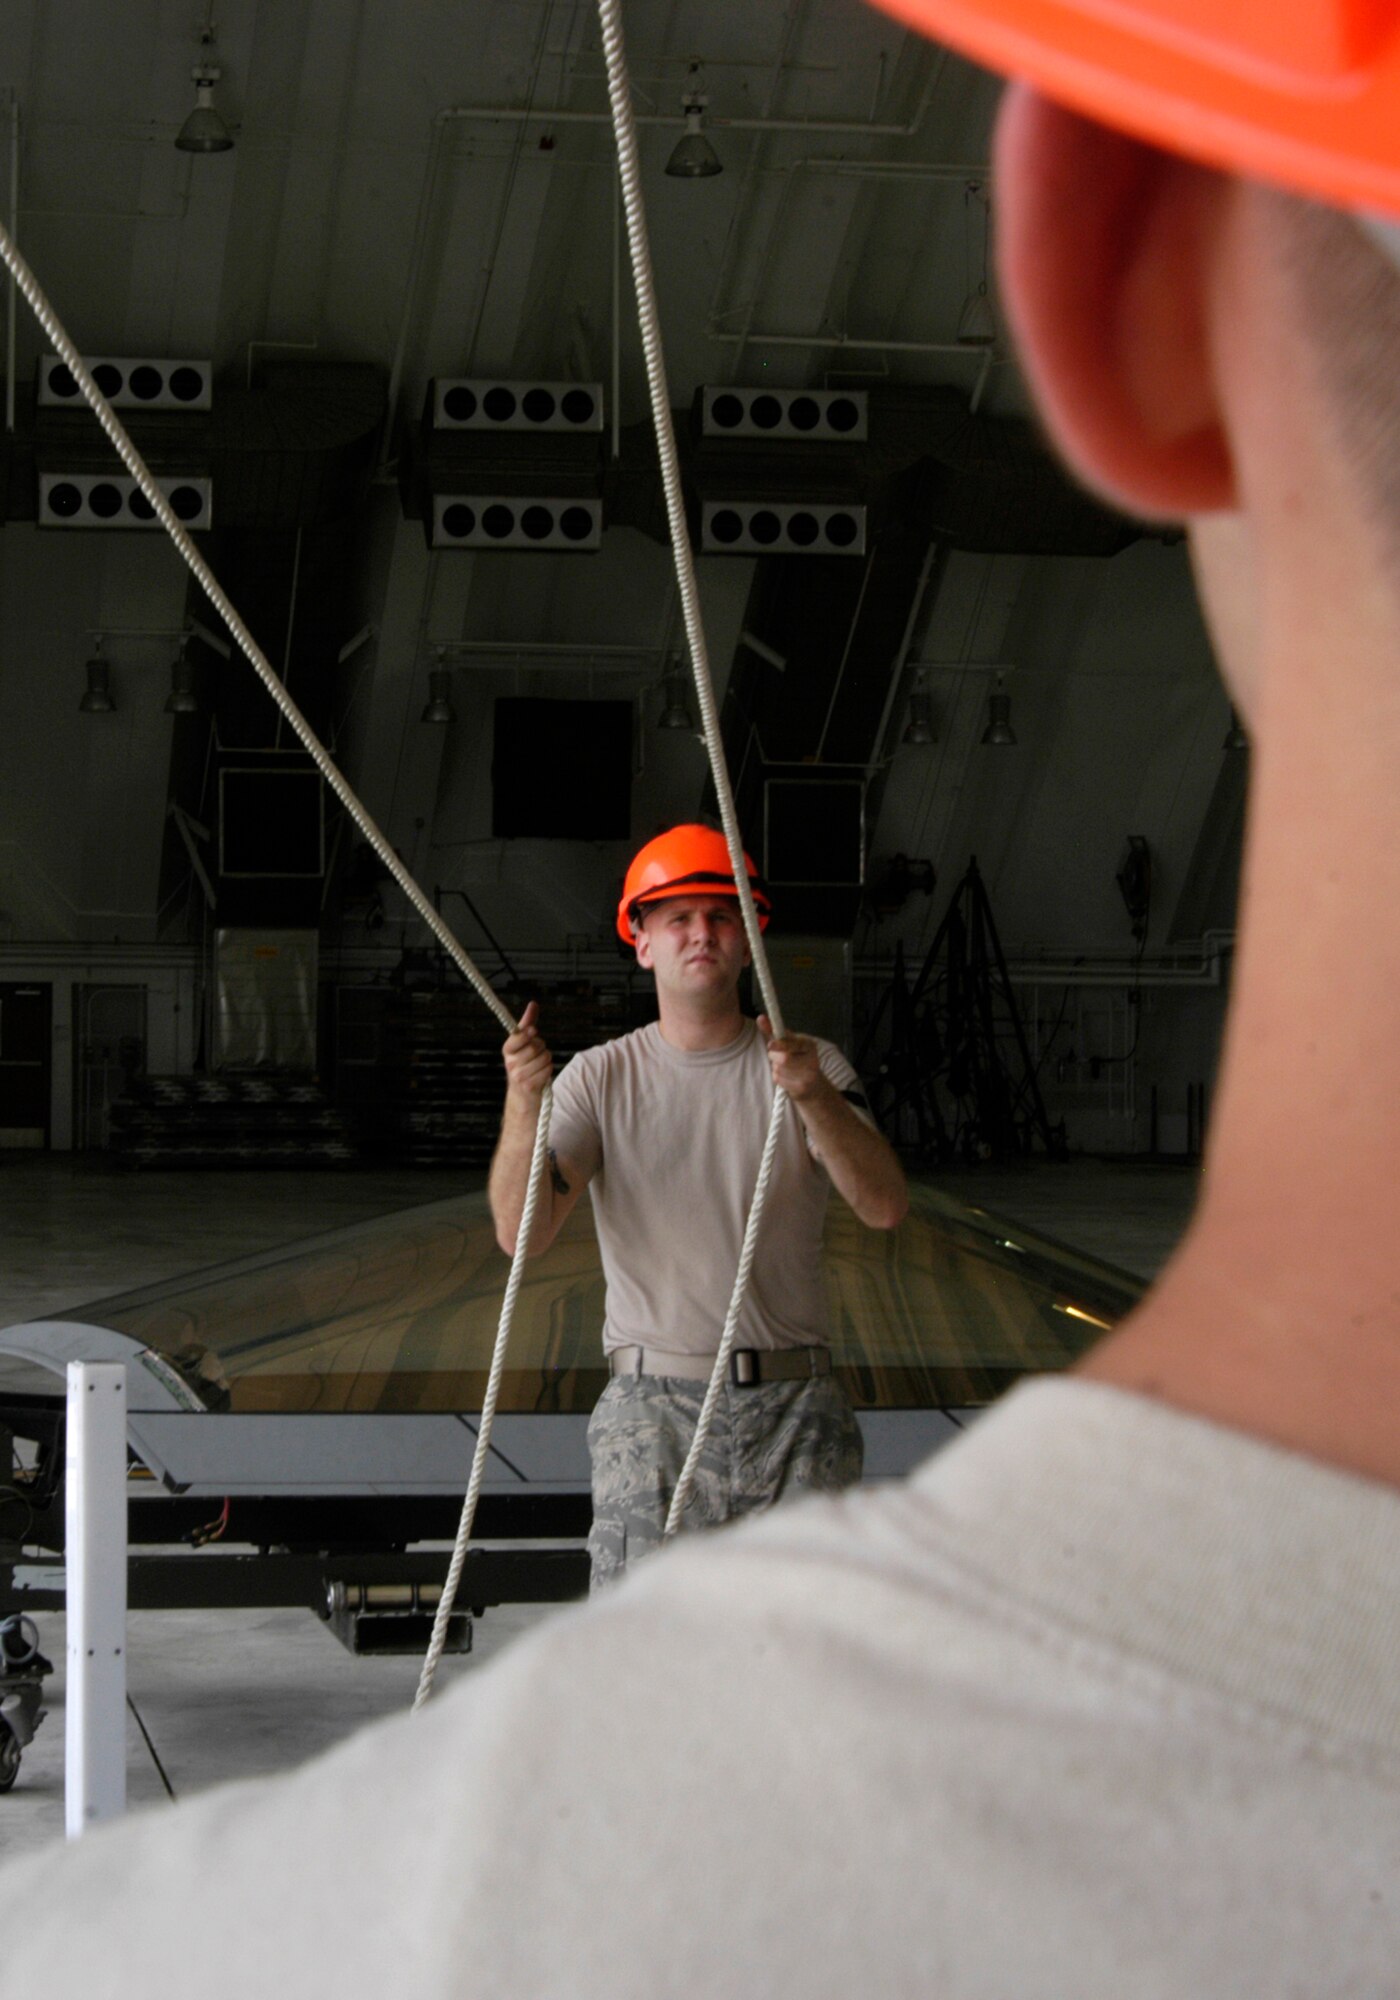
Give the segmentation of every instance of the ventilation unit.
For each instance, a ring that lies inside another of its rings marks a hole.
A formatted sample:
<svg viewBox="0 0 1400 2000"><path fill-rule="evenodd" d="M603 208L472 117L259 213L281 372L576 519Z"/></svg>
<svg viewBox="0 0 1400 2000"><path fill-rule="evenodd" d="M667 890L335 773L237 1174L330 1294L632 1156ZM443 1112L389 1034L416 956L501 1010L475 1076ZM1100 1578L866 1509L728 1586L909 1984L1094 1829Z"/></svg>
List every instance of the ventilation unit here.
<svg viewBox="0 0 1400 2000"><path fill-rule="evenodd" d="M438 494L433 496L429 546L436 548L597 551L601 545L603 522L600 499Z"/></svg>
<svg viewBox="0 0 1400 2000"><path fill-rule="evenodd" d="M447 430L601 432L603 425L602 384L522 381L499 381L488 379L438 379L432 383L432 427Z"/></svg>
<svg viewBox="0 0 1400 2000"><path fill-rule="evenodd" d="M793 440L863 442L868 436L868 404L866 392L749 390L708 386L701 390L701 431L707 437L766 437Z"/></svg>
<svg viewBox="0 0 1400 2000"><path fill-rule="evenodd" d="M866 507L862 505L745 502L720 500L705 502L702 509L700 548L706 554L862 555L866 548Z"/></svg>
<svg viewBox="0 0 1400 2000"><path fill-rule="evenodd" d="M212 408L212 365L207 361L83 357L96 384L113 408L206 411ZM87 408L77 381L65 363L56 356L47 356L40 362L38 374L38 401L41 407Z"/></svg>
<svg viewBox="0 0 1400 2000"><path fill-rule="evenodd" d="M38 525L52 527L125 529L159 527L154 510L131 476L59 472L40 474ZM174 476L159 477L156 481L178 519L193 531L212 527L212 480L207 476Z"/></svg>

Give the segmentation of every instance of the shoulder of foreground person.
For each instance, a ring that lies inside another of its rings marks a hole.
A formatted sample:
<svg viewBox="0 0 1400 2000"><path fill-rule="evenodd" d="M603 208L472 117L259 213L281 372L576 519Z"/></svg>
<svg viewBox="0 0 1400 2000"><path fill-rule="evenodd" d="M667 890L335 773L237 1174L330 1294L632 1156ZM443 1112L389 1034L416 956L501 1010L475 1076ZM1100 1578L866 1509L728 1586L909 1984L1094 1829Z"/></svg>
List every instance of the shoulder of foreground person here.
<svg viewBox="0 0 1400 2000"><path fill-rule="evenodd" d="M216 2000L274 1981L279 1995L498 1994L625 2000L725 1990L843 1997L873 1982L883 1992L1092 1996L1384 1991L1400 1952L1400 1743L1362 1742L1354 1691L1338 1686L1319 1717L1306 1674L1293 1701L1287 1660L1260 1701L1111 1638L1123 1610L1094 1630L1094 1535L1072 1510L1100 1475L1074 1462L1116 1425L1141 1478L1145 1438L1197 1488L1220 1435L1098 1385L1055 1383L1022 1393L907 1486L784 1507L752 1528L720 1532L657 1556L614 1594L560 1618L423 1712L371 1729L289 1779L228 1790L18 1863L0 1876L0 1922L13 1989L69 2000L165 1992ZM1040 1594L999 1580L991 1516L1044 1518L1043 1492L1021 1501L1006 1476L1050 1425L1049 1476L1069 1509L1044 1521ZM1377 1570L1400 1552L1400 1499L1315 1468L1329 1537L1357 1500ZM1292 1467L1287 1455L1225 1436L1219 1481L1260 1501ZM1084 1600L1057 1610L1054 1548L1062 1571L1089 1565ZM1210 1650L1204 1626L1185 1649L1188 1661ZM1356 1574L1346 1589L1373 1597L1374 1576ZM1350 1678L1364 1683L1376 1662L1358 1654ZM1138 1592L1159 1587L1147 1551ZM1166 1524L1173 1540L1194 1540L1185 1519ZM1337 1601L1318 1606L1319 1622L1337 1627ZM1196 1615L1171 1603L1163 1629ZM1133 1502L1109 1486L1102 1509ZM1200 1591L1218 1590L1201 1555Z"/></svg>

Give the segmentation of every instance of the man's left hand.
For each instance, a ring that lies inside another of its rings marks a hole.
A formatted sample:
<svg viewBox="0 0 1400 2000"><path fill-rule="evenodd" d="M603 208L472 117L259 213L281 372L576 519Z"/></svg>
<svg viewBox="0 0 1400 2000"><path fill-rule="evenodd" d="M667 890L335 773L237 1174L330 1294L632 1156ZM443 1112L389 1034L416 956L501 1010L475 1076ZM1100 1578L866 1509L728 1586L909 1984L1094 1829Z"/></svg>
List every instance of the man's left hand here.
<svg viewBox="0 0 1400 2000"><path fill-rule="evenodd" d="M756 1023L765 1040L774 1083L796 1103L813 1098L829 1086L820 1066L818 1044L809 1036L789 1034L775 1039L770 1018L760 1013Z"/></svg>

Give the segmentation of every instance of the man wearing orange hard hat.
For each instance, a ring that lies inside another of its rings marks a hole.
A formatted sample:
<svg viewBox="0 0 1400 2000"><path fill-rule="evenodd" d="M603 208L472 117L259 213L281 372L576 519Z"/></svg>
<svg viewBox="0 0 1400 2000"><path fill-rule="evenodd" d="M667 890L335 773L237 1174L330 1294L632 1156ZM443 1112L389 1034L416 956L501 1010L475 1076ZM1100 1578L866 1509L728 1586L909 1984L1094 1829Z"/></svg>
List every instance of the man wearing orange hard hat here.
<svg viewBox="0 0 1400 2000"><path fill-rule="evenodd" d="M892 1228L908 1206L902 1168L869 1118L854 1070L834 1045L798 1034L775 1038L764 1015L755 1023L742 1013L738 986L749 956L726 838L713 827L686 823L647 841L629 864L616 916L617 933L656 981L659 1020L574 1057L554 1082L549 1181L541 1190L529 1254L545 1249L588 1186L607 1286L603 1339L611 1376L589 1425L594 1517L589 1542L593 1585L612 1581L660 1543L720 1345L767 1133L773 1084L782 1085L797 1113L782 1125L728 1373L682 1518L684 1526L718 1525L800 1492L837 1491L860 1479L862 1438L845 1391L832 1373L820 1243L828 1189L832 1184L866 1224ZM489 1192L501 1247L515 1251L543 1091L554 1070L531 1003L504 1048L507 1096ZM761 930L772 909L748 855L743 856Z"/></svg>
<svg viewBox="0 0 1400 2000"><path fill-rule="evenodd" d="M1028 377L1059 449L1089 484L1140 515L1184 520L1221 661L1254 743L1240 951L1202 1198L1190 1234L1146 1302L1069 1377L1028 1382L901 1487L792 1509L678 1550L394 1732L373 1732L261 1796L197 1806L125 1845L90 1843L61 1889L48 1854L9 1872L0 1893L7 1970L17 1991L243 1994L256 1979L284 1994L331 1990L314 1975L351 1909L356 1947L334 1990L383 1992L409 1966L415 1991L594 1997L693 1994L1124 2000L1395 1995L1400 1986L1400 1033L1400 8L1394 0L1262 5L1235 0L895 0L905 18L1012 73L994 160L1001 282ZM416 1813L433 1827L431 1844L403 1838Z"/></svg>

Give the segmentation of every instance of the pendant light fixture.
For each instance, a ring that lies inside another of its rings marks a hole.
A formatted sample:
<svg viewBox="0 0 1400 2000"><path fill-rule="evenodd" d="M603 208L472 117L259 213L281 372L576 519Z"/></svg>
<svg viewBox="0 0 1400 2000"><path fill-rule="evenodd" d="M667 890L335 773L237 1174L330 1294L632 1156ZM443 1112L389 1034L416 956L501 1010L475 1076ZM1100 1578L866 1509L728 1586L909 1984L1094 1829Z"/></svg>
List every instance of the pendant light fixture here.
<svg viewBox="0 0 1400 2000"><path fill-rule="evenodd" d="M914 686L909 698L907 722L901 740L904 745L921 747L936 744L937 738L933 724L931 699L924 687L924 678L921 672L916 675Z"/></svg>
<svg viewBox="0 0 1400 2000"><path fill-rule="evenodd" d="M664 170L668 177L689 179L714 177L723 171L723 165L703 129L705 109L709 99L699 88L699 64L692 64L682 104L686 130L672 151Z"/></svg>
<svg viewBox="0 0 1400 2000"><path fill-rule="evenodd" d="M207 23L200 36L200 56L190 72L196 89L196 105L185 120L174 142L177 149L191 154L211 154L225 152L234 148L234 139L225 121L213 104L213 88L222 76L212 23Z"/></svg>
<svg viewBox="0 0 1400 2000"><path fill-rule="evenodd" d="M679 672L672 672L663 676L664 705L658 720L658 727L665 730L677 730L694 733L695 723L686 699L686 678Z"/></svg>
<svg viewBox="0 0 1400 2000"><path fill-rule="evenodd" d="M968 288L955 337L960 345L977 348L988 348L995 345L997 337L996 321L988 294L989 244L989 203L985 188L979 182L969 182L965 190L965 218L974 203L980 214L980 274L977 284Z"/></svg>
<svg viewBox="0 0 1400 2000"><path fill-rule="evenodd" d="M443 727L451 725L455 719L455 713L451 705L451 673L442 663L443 655L440 651L437 665L429 671L429 699L421 715L421 720L424 724Z"/></svg>
<svg viewBox="0 0 1400 2000"><path fill-rule="evenodd" d="M102 655L102 639L100 635L96 638L94 654L85 664L86 687L78 705L80 713L101 714L115 712L116 705L110 691L109 667Z"/></svg>
<svg viewBox="0 0 1400 2000"><path fill-rule="evenodd" d="M981 739L983 746L1000 747L1015 747L1018 740L1010 723L1010 697L999 687L989 698L989 721Z"/></svg>
<svg viewBox="0 0 1400 2000"><path fill-rule="evenodd" d="M164 712L174 715L198 713L200 705L195 690L195 667L187 656L188 634L181 636L178 652L171 664L171 688L164 705Z"/></svg>

